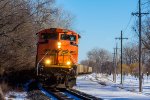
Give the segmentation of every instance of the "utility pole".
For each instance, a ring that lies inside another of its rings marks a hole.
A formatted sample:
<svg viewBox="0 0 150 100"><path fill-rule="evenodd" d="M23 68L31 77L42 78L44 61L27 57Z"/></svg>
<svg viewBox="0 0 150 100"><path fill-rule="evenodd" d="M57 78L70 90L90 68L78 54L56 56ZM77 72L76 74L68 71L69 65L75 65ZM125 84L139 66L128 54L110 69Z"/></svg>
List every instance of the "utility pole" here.
<svg viewBox="0 0 150 100"><path fill-rule="evenodd" d="M116 43L116 48L114 48L114 52L113 55L114 53L113 62L113 67L114 65L113 69L114 67L113 74L113 80L116 84L116 70L117 64L118 60L117 62L118 58L117 60L118 56L117 52L119 48L118 48Z"/></svg>
<svg viewBox="0 0 150 100"><path fill-rule="evenodd" d="M121 83L119 84L122 84L123 83L122 78L122 73L123 75L122 70L122 49L123 45L122 47L123 43L123 39L129 39L127 38L123 38L123 35L121 30L121 37L119 38L114 38L117 39L121 40Z"/></svg>
<svg viewBox="0 0 150 100"><path fill-rule="evenodd" d="M116 53L115 60L115 65L116 65L114 70L115 72L115 77L114 80L115 78L114 82L116 83L116 71L118 60L118 53L117 53L119 48L118 47L117 43L116 42L115 55Z"/></svg>
<svg viewBox="0 0 150 100"><path fill-rule="evenodd" d="M115 64L116 60L116 55L115 51L116 51L114 47L114 51L113 56L114 54L113 59L113 69L114 67L113 74L113 81L116 82L116 78L115 75L117 74L115 74L116 62Z"/></svg>
<svg viewBox="0 0 150 100"><path fill-rule="evenodd" d="M141 65L141 51L142 53L141 46L142 48L141 39L141 25L142 27L141 22L141 18L142 16L140 15L150 14L148 13L141 13L141 0L139 0L139 12L137 13L132 13L132 15L138 15L139 19L139 92L142 92L142 72L141 68L142 70Z"/></svg>
<svg viewBox="0 0 150 100"><path fill-rule="evenodd" d="M139 92L142 92L142 77L141 64L141 0L139 0Z"/></svg>

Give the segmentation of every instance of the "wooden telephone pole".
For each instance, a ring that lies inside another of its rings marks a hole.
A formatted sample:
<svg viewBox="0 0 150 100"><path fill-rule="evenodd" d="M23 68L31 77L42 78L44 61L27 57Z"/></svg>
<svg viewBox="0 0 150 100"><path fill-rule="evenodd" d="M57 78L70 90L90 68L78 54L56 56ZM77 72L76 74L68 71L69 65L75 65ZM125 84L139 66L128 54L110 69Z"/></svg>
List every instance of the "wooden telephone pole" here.
<svg viewBox="0 0 150 100"><path fill-rule="evenodd" d="M141 0L139 0L139 12L137 13L132 13L132 15L137 15L139 18L139 92L142 92L142 74L141 61L141 54L142 50L141 49L142 45L141 40L141 25L142 27L141 23L141 19L142 15L148 14L150 13L141 13Z"/></svg>
<svg viewBox="0 0 150 100"><path fill-rule="evenodd" d="M127 38L123 38L123 34L121 30L121 37L117 38L115 38L121 40L121 83L120 84L124 83L123 82L122 77L123 72L122 74L122 51L123 43L123 39L129 39Z"/></svg>
<svg viewBox="0 0 150 100"><path fill-rule="evenodd" d="M113 80L116 84L116 71L118 59L118 55L117 52L119 48L118 49L117 45L116 43L116 48L114 48L114 51L113 55L114 53L113 62L113 67L114 65L113 69L114 67L113 74Z"/></svg>

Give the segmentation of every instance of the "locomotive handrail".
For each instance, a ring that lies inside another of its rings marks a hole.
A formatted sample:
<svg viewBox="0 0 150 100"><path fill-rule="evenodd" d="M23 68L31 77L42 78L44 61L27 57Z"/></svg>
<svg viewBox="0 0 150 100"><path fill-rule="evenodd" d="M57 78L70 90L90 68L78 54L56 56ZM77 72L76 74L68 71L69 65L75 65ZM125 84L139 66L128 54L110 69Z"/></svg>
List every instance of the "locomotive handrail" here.
<svg viewBox="0 0 150 100"><path fill-rule="evenodd" d="M77 64L77 62L71 54L69 51L70 57L73 61L76 66Z"/></svg>
<svg viewBox="0 0 150 100"><path fill-rule="evenodd" d="M48 50L42 58L41 58L37 64L37 70L36 68L37 72L37 77L38 75L38 70L40 62L42 61L49 52Z"/></svg>

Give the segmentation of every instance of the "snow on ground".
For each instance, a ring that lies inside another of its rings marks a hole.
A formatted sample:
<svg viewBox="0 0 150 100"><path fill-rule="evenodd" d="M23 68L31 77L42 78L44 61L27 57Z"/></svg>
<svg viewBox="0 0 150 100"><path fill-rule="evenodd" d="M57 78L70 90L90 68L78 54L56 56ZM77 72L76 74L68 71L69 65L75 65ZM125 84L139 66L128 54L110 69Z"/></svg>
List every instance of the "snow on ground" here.
<svg viewBox="0 0 150 100"><path fill-rule="evenodd" d="M127 76L123 76L123 86L122 87L126 90L134 92L138 92L139 90L139 81L138 77L134 77L134 76L129 75ZM145 76L144 75L142 82L142 88L143 86L142 90L142 94L150 96L150 75L149 77ZM117 76L116 84L115 85L119 86L120 80L120 75ZM110 79L112 79L112 76L107 77Z"/></svg>
<svg viewBox="0 0 150 100"><path fill-rule="evenodd" d="M123 85L120 85L120 75L117 76L117 79L115 84L112 80L112 76L108 76L100 74L89 74L91 75L87 75L79 76L77 79L77 86L74 86L74 88L78 90L92 95L106 100L121 100L119 99L128 100L150 100L150 76L148 77L144 76L143 83L143 92L141 93L138 92L138 82L139 84L138 78L136 78L133 76L128 75L123 77ZM13 91L15 92L10 92L5 95L5 99L8 100L28 100L27 97L27 93L25 92L17 92Z"/></svg>
<svg viewBox="0 0 150 100"><path fill-rule="evenodd" d="M27 98L27 93L25 92L18 92L12 91L14 92L10 92L5 95L5 100L30 100L28 99Z"/></svg>
<svg viewBox="0 0 150 100"><path fill-rule="evenodd" d="M112 80L111 82L112 76L107 76L99 74L98 75L94 74L89 75L79 76L77 79L77 86L73 87L78 90L95 96L106 100L118 100L122 99L127 100L150 100L150 94L149 96L150 90L150 82L144 82L144 92L142 93L137 92L138 88L137 79L133 80L133 77L129 76L125 78L128 80L124 80L124 84L125 83L122 87L119 83L120 83L120 79L121 78L117 77L117 81L115 84ZM132 92L130 91L127 90L132 90Z"/></svg>

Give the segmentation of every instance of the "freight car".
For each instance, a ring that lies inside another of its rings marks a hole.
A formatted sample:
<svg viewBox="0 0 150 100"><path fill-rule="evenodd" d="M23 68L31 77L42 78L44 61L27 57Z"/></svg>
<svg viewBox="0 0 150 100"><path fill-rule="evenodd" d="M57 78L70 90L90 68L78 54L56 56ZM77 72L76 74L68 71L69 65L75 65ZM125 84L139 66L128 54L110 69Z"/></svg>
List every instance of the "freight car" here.
<svg viewBox="0 0 150 100"><path fill-rule="evenodd" d="M45 85L47 85L55 87L62 87L66 88L67 87L71 87L75 85L76 83L76 78L77 74L76 69L77 71L78 53L78 40L80 37L80 35L70 30L58 28L49 28L51 29L46 29L41 31L37 33L38 39L37 49L36 62L36 75L38 80Z"/></svg>
<svg viewBox="0 0 150 100"><path fill-rule="evenodd" d="M78 76L80 74L85 74L92 73L92 67L87 66L79 64L77 67L77 72Z"/></svg>

